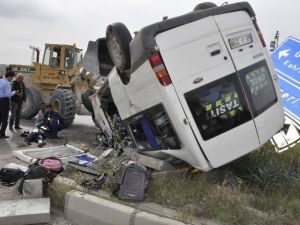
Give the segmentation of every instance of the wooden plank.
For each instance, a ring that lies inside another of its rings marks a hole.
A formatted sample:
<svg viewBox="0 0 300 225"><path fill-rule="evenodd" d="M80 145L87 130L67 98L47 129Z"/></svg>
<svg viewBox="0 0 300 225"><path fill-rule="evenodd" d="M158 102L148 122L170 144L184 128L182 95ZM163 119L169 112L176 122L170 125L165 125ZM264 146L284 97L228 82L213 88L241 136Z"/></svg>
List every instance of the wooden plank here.
<svg viewBox="0 0 300 225"><path fill-rule="evenodd" d="M159 171L165 171L174 170L174 167L169 163L163 160L158 159L148 156L137 153L135 149L129 148L125 148L124 150L124 154L130 157L131 159L132 160L145 166Z"/></svg>
<svg viewBox="0 0 300 225"><path fill-rule="evenodd" d="M76 164L78 163L69 162L68 165L69 166L78 170L82 172L94 175L101 175L102 173L92 168L82 165Z"/></svg>

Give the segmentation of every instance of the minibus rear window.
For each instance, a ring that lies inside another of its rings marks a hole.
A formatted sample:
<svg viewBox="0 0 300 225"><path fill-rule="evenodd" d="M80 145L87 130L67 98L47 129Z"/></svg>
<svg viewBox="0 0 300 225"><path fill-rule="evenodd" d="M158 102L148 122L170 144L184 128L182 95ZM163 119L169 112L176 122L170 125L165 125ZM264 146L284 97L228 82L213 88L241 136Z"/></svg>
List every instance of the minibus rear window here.
<svg viewBox="0 0 300 225"><path fill-rule="evenodd" d="M185 94L185 97L196 123L204 140L207 140L223 133L248 121L252 118L248 108L239 82L235 73L233 74L203 86Z"/></svg>
<svg viewBox="0 0 300 225"><path fill-rule="evenodd" d="M256 116L260 114L272 105L278 100L275 89L266 61L262 61L257 63L238 72L241 79L247 95L253 112L254 116Z"/></svg>

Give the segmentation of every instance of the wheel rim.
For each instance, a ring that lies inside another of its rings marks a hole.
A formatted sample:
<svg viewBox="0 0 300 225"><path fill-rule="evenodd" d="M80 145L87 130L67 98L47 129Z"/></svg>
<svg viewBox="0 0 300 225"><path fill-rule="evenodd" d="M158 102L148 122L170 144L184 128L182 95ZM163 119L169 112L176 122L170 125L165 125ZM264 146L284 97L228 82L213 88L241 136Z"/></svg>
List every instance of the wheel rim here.
<svg viewBox="0 0 300 225"><path fill-rule="evenodd" d="M60 107L61 109L60 103L57 99L55 100L54 100L53 104L53 108L55 111L60 112Z"/></svg>
<svg viewBox="0 0 300 225"><path fill-rule="evenodd" d="M119 43L117 38L111 33L109 36L109 44L111 47L112 54L114 59L116 63L120 64L122 61L122 51Z"/></svg>

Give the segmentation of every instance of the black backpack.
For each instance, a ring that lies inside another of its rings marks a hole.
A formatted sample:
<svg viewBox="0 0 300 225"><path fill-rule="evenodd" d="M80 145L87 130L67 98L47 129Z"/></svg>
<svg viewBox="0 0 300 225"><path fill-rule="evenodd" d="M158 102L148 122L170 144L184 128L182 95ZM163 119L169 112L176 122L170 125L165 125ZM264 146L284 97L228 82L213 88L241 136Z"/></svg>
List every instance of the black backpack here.
<svg viewBox="0 0 300 225"><path fill-rule="evenodd" d="M118 186L116 192L117 197L122 200L137 201L143 201L145 197L145 191L148 181L149 174L147 171L146 167L143 166L136 163L134 163L126 166L122 168L119 174L118 179Z"/></svg>
<svg viewBox="0 0 300 225"><path fill-rule="evenodd" d="M48 183L51 183L56 176L64 170L62 166L62 163L60 159L55 157L49 157L42 159L38 159L33 163L28 166L28 169L25 174L23 178L18 187L18 191L21 193L22 193L24 181L26 180L33 179L37 179L42 178L43 180L44 187L46 187ZM61 165L61 166L60 170L53 171L53 170L48 169L43 166L43 161L47 159L50 159L59 161Z"/></svg>
<svg viewBox="0 0 300 225"><path fill-rule="evenodd" d="M19 169L7 168L1 168L0 173L0 178L1 184L7 186L11 186L15 185L17 181L23 177L24 177L25 173L25 172Z"/></svg>

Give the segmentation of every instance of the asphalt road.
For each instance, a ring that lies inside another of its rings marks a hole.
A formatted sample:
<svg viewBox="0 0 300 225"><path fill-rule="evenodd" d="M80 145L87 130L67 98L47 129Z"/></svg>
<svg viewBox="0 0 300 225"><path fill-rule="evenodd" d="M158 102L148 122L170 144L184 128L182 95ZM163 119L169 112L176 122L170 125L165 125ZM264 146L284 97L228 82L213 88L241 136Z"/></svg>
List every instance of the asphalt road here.
<svg viewBox="0 0 300 225"><path fill-rule="evenodd" d="M90 116L76 116L73 125L66 129L60 132L59 136L63 138L57 140L53 139L46 140L47 142L47 146L56 146L64 144L67 142L72 145L79 146L82 144L90 144L95 142L95 137L98 131L94 126L94 124ZM21 120L21 126L24 130L11 132L7 129L6 134L11 137L7 139L0 139L0 167L12 162L18 164L27 165L13 156L12 152L16 150L36 148L36 144L28 145L23 142L24 138L19 135L25 130L31 130L34 125L34 120ZM53 208L51 210L51 222L44 225L77 225L65 220L61 209ZM22 196L15 191L14 187L7 187L0 185L0 200L6 200L22 198Z"/></svg>

